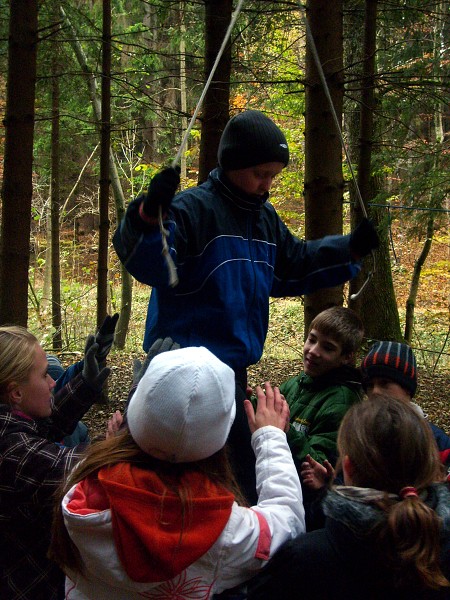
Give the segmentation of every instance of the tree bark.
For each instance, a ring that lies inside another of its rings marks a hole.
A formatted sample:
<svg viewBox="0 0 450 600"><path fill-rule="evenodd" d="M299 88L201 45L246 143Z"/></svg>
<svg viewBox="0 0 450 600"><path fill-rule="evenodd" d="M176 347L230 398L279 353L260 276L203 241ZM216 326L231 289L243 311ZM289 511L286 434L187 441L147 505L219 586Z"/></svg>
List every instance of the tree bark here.
<svg viewBox="0 0 450 600"><path fill-rule="evenodd" d="M121 293L121 301L120 316L116 328L114 343L117 348L124 348L131 315L132 297L132 280L130 275L123 264L121 263L120 269L122 282ZM93 110L97 125L100 126L101 120L101 106L97 91L97 80L88 66L86 57L79 41L77 33L61 7L61 13L72 32L71 44L82 71L85 74L88 85ZM115 203L116 219L118 224L122 219L125 212L125 200L113 153L110 147L109 152L109 172Z"/></svg>
<svg viewBox="0 0 450 600"><path fill-rule="evenodd" d="M199 183L206 180L210 171L217 166L217 153L221 135L229 118L231 59L231 41L226 47L218 64L213 78L204 99L201 120L201 134L199 168ZM205 81L207 80L214 64L231 20L233 4L231 0L205 0Z"/></svg>
<svg viewBox="0 0 450 600"><path fill-rule="evenodd" d="M109 236L109 193L110 189L109 162L111 130L111 9L111 0L103 0L102 62L101 109L100 154L99 209L99 237L97 279L97 328L101 325L107 314L108 291L108 258Z"/></svg>
<svg viewBox="0 0 450 600"><path fill-rule="evenodd" d="M305 179L304 186L305 208L305 233L307 239L317 239L329 234L342 234L343 211L342 206L344 185L342 167L342 147L339 134L314 60L314 49L307 39L306 50L305 127ZM310 0L307 5L307 17L310 29L324 73L338 120L342 119L343 87L343 49L342 0L331 2L324 0ZM312 319L325 308L343 303L342 286L317 291L305 297L305 333Z"/></svg>
<svg viewBox="0 0 450 600"><path fill-rule="evenodd" d="M24 0L10 3L8 58L7 95L5 121L5 141L2 198L2 218L0 248L0 323L9 323L27 326L28 312L28 277L30 248L33 149L37 47L38 37L38 4L36 0Z"/></svg>
<svg viewBox="0 0 450 600"><path fill-rule="evenodd" d="M51 273L52 295L52 325L53 329L52 344L55 351L62 349L61 291L60 248L60 132L60 112L59 59L58 45L59 15L59 4L55 2L56 10L54 10L55 25L56 29L53 33L52 46L53 51L52 58L52 120L51 143L51 232Z"/></svg>

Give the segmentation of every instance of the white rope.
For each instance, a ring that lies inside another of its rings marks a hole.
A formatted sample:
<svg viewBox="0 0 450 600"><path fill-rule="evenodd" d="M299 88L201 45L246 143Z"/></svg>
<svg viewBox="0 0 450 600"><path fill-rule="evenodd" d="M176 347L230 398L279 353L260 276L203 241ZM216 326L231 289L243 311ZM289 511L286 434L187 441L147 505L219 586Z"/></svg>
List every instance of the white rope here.
<svg viewBox="0 0 450 600"><path fill-rule="evenodd" d="M231 35L232 31L242 7L244 0L239 0L231 19L226 33L208 78L206 82L179 148L176 156L171 164L172 168L176 168L181 160L181 155L187 143L191 131L216 70ZM158 221L162 240L163 249L162 253L166 261L169 273L169 283L171 287L175 287L178 283L178 279L176 266L170 254L167 240L168 232L164 227L162 217L162 210L160 206Z"/></svg>
<svg viewBox="0 0 450 600"><path fill-rule="evenodd" d="M184 136L177 154L172 163L172 167L176 167L180 161L182 151L183 151L188 139L191 130L195 122L205 96L208 90L216 69L231 35L232 30L234 26L242 7L244 0L239 0L231 19L226 33L221 46L219 50L215 61L198 102Z"/></svg>
<svg viewBox="0 0 450 600"><path fill-rule="evenodd" d="M305 7L299 1L299 5L305 26L307 38L323 88L326 97L328 101L333 118L335 124L351 175L359 203L364 217L367 218L367 212L364 203L357 181L352 165L350 157L343 136L341 128L326 80L320 59L317 50L314 38L311 31L306 15ZM372 263L372 268L368 273L367 278L358 292L350 295L350 300L356 300L363 291L375 272L376 267L374 250L371 251Z"/></svg>

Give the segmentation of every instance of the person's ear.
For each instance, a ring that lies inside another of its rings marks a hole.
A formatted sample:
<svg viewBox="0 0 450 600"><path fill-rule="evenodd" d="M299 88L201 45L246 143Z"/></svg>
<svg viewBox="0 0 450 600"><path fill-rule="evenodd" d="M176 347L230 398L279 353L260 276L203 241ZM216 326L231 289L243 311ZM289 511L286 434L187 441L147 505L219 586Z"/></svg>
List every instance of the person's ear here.
<svg viewBox="0 0 450 600"><path fill-rule="evenodd" d="M354 364L355 358L355 354L354 352L350 352L348 353L342 353L342 357L341 355L342 361L341 365L350 365Z"/></svg>
<svg viewBox="0 0 450 600"><path fill-rule="evenodd" d="M21 403L23 396L21 386L17 382L13 381L8 384L7 389L6 395L8 399L10 404L18 405Z"/></svg>
<svg viewBox="0 0 450 600"><path fill-rule="evenodd" d="M352 481L354 472L354 467L353 463L348 455L345 455L342 461L342 468L344 476L344 481L345 485L352 485Z"/></svg>

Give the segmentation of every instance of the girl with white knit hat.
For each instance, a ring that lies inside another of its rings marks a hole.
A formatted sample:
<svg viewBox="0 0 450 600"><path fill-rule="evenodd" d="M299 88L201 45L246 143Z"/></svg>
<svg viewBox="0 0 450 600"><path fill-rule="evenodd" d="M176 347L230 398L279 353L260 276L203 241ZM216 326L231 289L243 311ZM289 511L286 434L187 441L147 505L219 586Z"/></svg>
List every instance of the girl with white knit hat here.
<svg viewBox="0 0 450 600"><path fill-rule="evenodd" d="M207 598L242 583L258 572L283 542L305 531L301 488L286 439L285 430L288 425L289 410L283 396L268 383L256 389L258 404L256 412L248 399L245 404L256 460L258 504L251 508L245 507L229 466L225 445L236 412L234 371L204 347L191 347L162 353L152 360L130 401L127 411L127 425L113 437L94 444L88 449L83 462L75 469L61 494L62 502L57 506L51 555L66 572L66 598L96 600L158 598Z"/></svg>

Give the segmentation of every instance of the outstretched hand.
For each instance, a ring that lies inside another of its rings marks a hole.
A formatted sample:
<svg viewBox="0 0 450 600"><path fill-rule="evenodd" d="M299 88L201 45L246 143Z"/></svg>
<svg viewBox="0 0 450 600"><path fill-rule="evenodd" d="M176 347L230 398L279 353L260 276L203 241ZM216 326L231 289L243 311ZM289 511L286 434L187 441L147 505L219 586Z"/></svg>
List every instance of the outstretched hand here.
<svg viewBox="0 0 450 600"><path fill-rule="evenodd" d="M133 386L137 386L140 380L143 376L153 358L158 354L168 351L179 349L180 345L169 337L164 338L160 338L155 341L150 348L143 363L138 359L134 359L133 364Z"/></svg>
<svg viewBox="0 0 450 600"><path fill-rule="evenodd" d="M329 481L335 479L335 471L331 464L327 459L322 465L308 454L305 460L301 465L300 473L303 484L310 489L314 490L318 490L327 485Z"/></svg>
<svg viewBox="0 0 450 600"><path fill-rule="evenodd" d="M82 372L82 376L85 382L93 389L99 393L102 389L104 384L111 371L109 368L100 366L97 356L98 349L98 345L95 341L95 335L89 335L86 340L84 355L84 362Z"/></svg>
<svg viewBox="0 0 450 600"><path fill-rule="evenodd" d="M289 425L289 407L284 397L280 392L278 387L272 388L270 382L265 382L263 391L262 386L257 386L255 390L257 398L257 407L255 412L252 403L249 399L244 400L244 407L247 417L250 430L252 434L258 429L265 426L272 425L286 432Z"/></svg>
<svg viewBox="0 0 450 600"><path fill-rule="evenodd" d="M104 362L111 349L114 339L114 335L117 322L119 318L119 313L115 313L113 316L107 315L106 316L95 337L95 342L98 344L97 357L100 362Z"/></svg>

